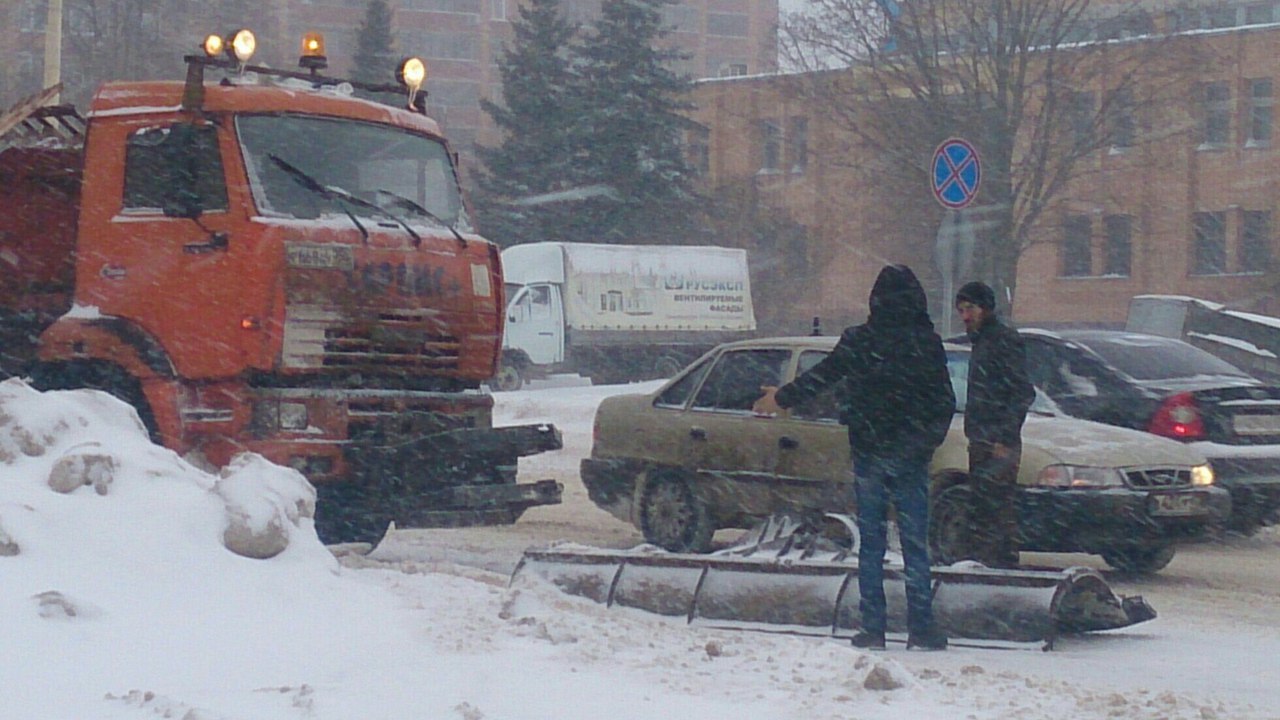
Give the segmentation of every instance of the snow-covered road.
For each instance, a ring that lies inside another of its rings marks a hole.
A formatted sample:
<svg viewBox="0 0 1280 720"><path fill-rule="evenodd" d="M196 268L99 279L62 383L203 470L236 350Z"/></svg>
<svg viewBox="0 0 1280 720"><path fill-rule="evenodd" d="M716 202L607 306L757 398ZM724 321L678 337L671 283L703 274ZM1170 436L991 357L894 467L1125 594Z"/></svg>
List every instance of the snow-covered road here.
<svg viewBox="0 0 1280 720"><path fill-rule="evenodd" d="M1159 693L1151 688L1166 688L1249 703L1265 711L1263 717L1280 718L1280 633L1280 532L1270 527L1252 538L1230 537L1211 542L1183 546L1169 567L1153 577L1131 578L1112 573L1099 557L1084 555L1024 554L1024 563L1060 567L1084 565L1103 569L1116 591L1126 595L1142 595L1159 611L1159 619L1124 631L1068 640L1052 653L958 649L945 656L896 653L905 666L948 667L957 672L1015 673L1043 678L1044 683L1079 684L1083 688L1101 685L1150 693L1151 717L1161 717ZM459 563L505 574L511 571L525 548L563 540L604 547L625 548L643 542L639 532L592 505L578 478L578 460L589 454L594 406L602 397L620 392L648 391L655 384L591 387L564 381L528 390L497 395L496 424L550 421L564 432L564 450L521 460L521 481L553 478L565 484L564 502L557 506L532 509L514 526L442 530L405 530L392 533L369 558L394 565L402 561Z"/></svg>

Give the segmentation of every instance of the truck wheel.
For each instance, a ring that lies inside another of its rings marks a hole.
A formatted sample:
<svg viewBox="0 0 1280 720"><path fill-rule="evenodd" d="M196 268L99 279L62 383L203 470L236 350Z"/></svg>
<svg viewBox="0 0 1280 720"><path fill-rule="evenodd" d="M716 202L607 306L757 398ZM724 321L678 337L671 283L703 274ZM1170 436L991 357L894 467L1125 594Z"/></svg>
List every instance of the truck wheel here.
<svg viewBox="0 0 1280 720"><path fill-rule="evenodd" d="M711 524L708 509L694 494L688 483L683 478L667 475L660 475L650 479L642 493L639 511L640 529L648 542L672 552L704 552L709 549L714 529Z"/></svg>
<svg viewBox="0 0 1280 720"><path fill-rule="evenodd" d="M327 483L316 486L317 498L315 517L315 528L321 542L327 545L358 542L369 543L376 547L386 533L391 517L365 489L348 483Z"/></svg>
<svg viewBox="0 0 1280 720"><path fill-rule="evenodd" d="M1148 574L1156 572L1167 566L1175 556L1176 547L1172 545L1160 545L1156 546L1137 546L1123 547L1101 552L1102 558L1113 568L1120 572L1134 574Z"/></svg>
<svg viewBox="0 0 1280 720"><path fill-rule="evenodd" d="M972 560L978 557L974 542L974 533L972 527L973 490L969 486L961 484L949 487L936 494L931 501L928 535L931 562L935 564L948 565L964 560Z"/></svg>
<svg viewBox="0 0 1280 720"><path fill-rule="evenodd" d="M504 362L500 364L497 372L490 382L490 386L493 390L503 392L509 392L519 390L523 385L524 380L519 370L515 367Z"/></svg>
<svg viewBox="0 0 1280 720"><path fill-rule="evenodd" d="M138 380L117 366L80 362L76 363L52 363L40 364L31 370L32 386L41 391L56 390L94 389L105 392L133 407L137 413L153 443L161 444L157 421Z"/></svg>

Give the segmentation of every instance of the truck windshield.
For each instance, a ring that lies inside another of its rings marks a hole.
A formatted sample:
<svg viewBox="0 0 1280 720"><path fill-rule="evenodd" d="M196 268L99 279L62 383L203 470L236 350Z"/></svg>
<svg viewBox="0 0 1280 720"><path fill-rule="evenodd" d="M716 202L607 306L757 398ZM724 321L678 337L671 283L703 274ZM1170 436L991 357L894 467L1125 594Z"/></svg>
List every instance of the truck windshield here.
<svg viewBox="0 0 1280 720"><path fill-rule="evenodd" d="M334 188L382 207L410 201L451 226L466 230L470 229L447 150L441 142L396 128L357 121L296 115L240 115L236 121L254 199L262 216L313 219L329 214L342 215L345 209L365 217L383 218L375 209L352 204L342 205L302 186L270 158L275 156L326 187ZM408 219L429 226L436 224L426 213L420 213Z"/></svg>

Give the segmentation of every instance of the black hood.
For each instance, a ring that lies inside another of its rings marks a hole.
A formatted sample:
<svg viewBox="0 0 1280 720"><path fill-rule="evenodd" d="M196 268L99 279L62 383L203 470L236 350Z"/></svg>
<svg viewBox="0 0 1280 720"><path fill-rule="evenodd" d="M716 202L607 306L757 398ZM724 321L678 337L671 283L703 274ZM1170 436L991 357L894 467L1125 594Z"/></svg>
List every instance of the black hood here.
<svg viewBox="0 0 1280 720"><path fill-rule="evenodd" d="M886 265L878 275L870 295L870 316L868 322L875 326L923 326L932 329L933 325L928 315L927 300L924 290L916 276L906 265Z"/></svg>

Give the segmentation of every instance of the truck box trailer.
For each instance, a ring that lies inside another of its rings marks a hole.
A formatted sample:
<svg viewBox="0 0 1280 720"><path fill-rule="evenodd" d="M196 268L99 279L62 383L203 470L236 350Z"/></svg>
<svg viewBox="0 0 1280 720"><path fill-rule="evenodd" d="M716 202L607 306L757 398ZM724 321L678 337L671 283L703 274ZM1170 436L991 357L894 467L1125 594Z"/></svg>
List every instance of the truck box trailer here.
<svg viewBox="0 0 1280 720"><path fill-rule="evenodd" d="M518 388L525 379L553 372L577 372L597 382L617 382L669 376L720 342L748 337L756 330L746 250L708 246L648 246L549 242L512 246L502 253L508 297L503 362L496 384L501 390Z"/></svg>

